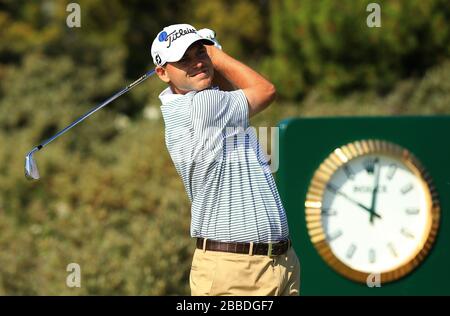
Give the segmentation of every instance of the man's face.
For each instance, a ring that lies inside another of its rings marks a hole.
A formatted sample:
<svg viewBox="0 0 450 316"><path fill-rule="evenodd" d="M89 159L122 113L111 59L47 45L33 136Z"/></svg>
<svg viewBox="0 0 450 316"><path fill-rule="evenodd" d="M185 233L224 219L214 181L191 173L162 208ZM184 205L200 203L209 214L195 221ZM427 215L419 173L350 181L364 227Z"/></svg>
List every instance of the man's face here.
<svg viewBox="0 0 450 316"><path fill-rule="evenodd" d="M190 91L199 91L210 87L212 82L214 71L211 60L203 44L199 42L196 42L189 47L180 61L167 63L163 68L158 71L158 74L162 80L170 84L175 93L185 94Z"/></svg>

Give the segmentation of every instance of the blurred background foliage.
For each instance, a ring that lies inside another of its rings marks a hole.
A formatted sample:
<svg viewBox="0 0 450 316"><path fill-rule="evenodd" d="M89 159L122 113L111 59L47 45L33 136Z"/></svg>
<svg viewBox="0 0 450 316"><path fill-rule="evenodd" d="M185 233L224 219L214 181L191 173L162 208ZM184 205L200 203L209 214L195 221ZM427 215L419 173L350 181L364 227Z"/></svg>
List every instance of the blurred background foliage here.
<svg viewBox="0 0 450 316"><path fill-rule="evenodd" d="M123 0L78 0L81 10L81 28L68 28L66 24L68 1L49 1L1 0L0 5L0 294L19 295L172 295L189 294L188 277L194 245L189 235L190 205L164 144L164 126L158 106L158 95L165 85L155 78L151 78L84 122L36 156L42 177L39 182L27 182L23 175L24 154L32 147L53 134L151 68L150 46L153 38L162 27L174 23L190 23L198 28L207 27L214 29L225 51L254 67L275 82L279 93L277 102L252 120L253 126L273 126L288 116L450 114L450 3L446 0L403 0L375 1L381 5L381 28L367 28L366 23L368 1L258 0L165 1ZM68 288L66 267L71 261L81 265L81 288Z"/></svg>

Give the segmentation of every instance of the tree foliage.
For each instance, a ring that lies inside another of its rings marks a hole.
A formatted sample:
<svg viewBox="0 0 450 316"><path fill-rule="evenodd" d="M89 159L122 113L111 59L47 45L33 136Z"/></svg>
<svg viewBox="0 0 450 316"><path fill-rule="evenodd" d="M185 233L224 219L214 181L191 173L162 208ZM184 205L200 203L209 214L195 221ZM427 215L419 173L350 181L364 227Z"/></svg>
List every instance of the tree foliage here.
<svg viewBox="0 0 450 316"><path fill-rule="evenodd" d="M365 11L370 1L307 1L287 0L271 2L271 11L272 47L275 54L266 60L265 68L267 73L273 74L282 96L289 99L297 99L304 95L314 87L336 94L344 94L357 89L375 89L382 92L391 89L397 81L412 76L421 76L428 68L441 62L450 56L450 7L447 0L415 1L405 0L379 1L381 8L381 27L369 28L365 22L370 12Z"/></svg>

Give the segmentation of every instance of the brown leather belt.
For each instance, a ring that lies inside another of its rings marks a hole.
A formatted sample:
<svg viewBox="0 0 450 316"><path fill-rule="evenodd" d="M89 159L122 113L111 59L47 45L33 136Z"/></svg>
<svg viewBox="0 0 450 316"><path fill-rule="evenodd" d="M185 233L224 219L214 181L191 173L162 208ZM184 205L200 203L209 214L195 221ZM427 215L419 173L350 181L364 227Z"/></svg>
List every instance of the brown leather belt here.
<svg viewBox="0 0 450 316"><path fill-rule="evenodd" d="M214 251L229 252L234 253L254 255L259 255L276 256L284 254L290 248L291 244L290 239L278 242L272 243L253 243L231 242L221 242L208 239L206 241L205 250ZM197 238L196 245L198 249L203 249L204 245L204 238ZM252 251L249 250L253 247Z"/></svg>

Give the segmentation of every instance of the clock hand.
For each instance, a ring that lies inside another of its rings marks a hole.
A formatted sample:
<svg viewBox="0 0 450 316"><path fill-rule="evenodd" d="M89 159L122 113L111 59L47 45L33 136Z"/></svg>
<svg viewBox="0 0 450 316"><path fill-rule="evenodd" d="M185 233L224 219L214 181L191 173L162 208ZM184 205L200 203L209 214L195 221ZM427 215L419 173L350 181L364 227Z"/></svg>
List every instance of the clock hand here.
<svg viewBox="0 0 450 316"><path fill-rule="evenodd" d="M375 217L381 218L381 216L377 213L374 211L370 211L372 210L361 203L353 199L346 194L340 191L335 187L334 186L329 184L328 186L327 184L327 188L336 194L340 195L345 198L349 201L357 205L361 208L367 211L372 214L372 212Z"/></svg>
<svg viewBox="0 0 450 316"><path fill-rule="evenodd" d="M379 182L380 172L381 166L380 166L378 157L377 157L374 162L374 168L376 168L376 173L374 179L374 187L372 193L372 198L370 210L370 223L373 224L374 217L375 213L375 209L379 187Z"/></svg>
<svg viewBox="0 0 450 316"><path fill-rule="evenodd" d="M347 195L344 193L340 191L337 191L336 193L342 196L351 202L357 205L363 209L367 211L372 215L381 218L381 216L377 213L364 205L361 203L351 198Z"/></svg>

